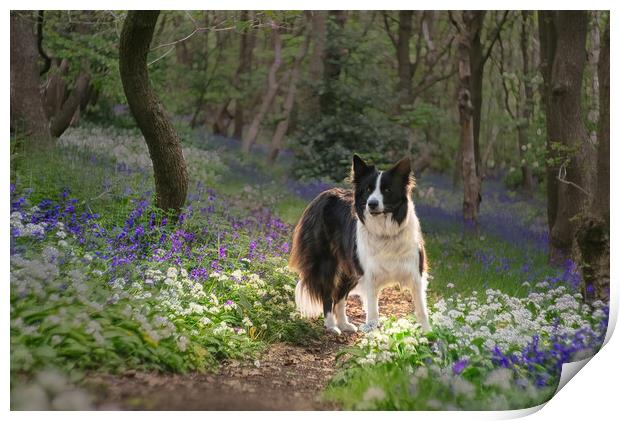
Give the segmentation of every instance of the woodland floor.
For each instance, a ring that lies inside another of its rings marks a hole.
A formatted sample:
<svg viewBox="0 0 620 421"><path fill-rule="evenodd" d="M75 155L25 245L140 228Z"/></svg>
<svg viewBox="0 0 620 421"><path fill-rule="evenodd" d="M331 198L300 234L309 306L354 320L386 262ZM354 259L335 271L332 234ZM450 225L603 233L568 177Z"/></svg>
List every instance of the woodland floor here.
<svg viewBox="0 0 620 421"><path fill-rule="evenodd" d="M280 343L273 344L258 359L258 368L253 362L225 361L217 373L208 374L194 373L183 375L139 372L131 371L122 376L95 374L89 376L85 383L95 394L100 408L139 410L338 410L337 406L321 399L321 392L337 369L335 356L342 347L352 345L360 333L336 336L328 334L303 346ZM409 294L390 288L383 291L380 300L381 314L403 316L413 311L413 305ZM359 299L350 297L348 308L349 319L358 326L364 322L364 314Z"/></svg>

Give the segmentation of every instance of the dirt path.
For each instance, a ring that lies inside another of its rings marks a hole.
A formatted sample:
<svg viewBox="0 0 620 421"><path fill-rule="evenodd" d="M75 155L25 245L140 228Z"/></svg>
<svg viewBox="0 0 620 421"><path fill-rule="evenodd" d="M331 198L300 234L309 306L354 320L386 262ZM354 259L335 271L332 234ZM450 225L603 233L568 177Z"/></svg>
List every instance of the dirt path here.
<svg viewBox="0 0 620 421"><path fill-rule="evenodd" d="M232 361L224 362L217 374L168 375L156 373L129 372L122 376L104 375L98 374L86 380L86 386L93 391L100 406L107 408L150 410L328 410L338 409L334 404L321 400L321 393L336 370L335 355L343 346L352 345L361 334L335 336L327 334L319 340L300 346L281 343L274 344L259 359L259 363ZM385 289L380 300L381 314L403 316L412 312L411 295L392 289ZM357 326L364 321L364 313L357 298L349 300L348 315Z"/></svg>

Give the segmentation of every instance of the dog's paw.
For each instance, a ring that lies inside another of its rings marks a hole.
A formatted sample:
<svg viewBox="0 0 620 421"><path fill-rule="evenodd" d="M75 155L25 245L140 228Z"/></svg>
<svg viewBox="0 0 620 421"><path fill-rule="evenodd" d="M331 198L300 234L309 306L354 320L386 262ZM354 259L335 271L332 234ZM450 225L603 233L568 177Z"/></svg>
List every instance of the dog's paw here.
<svg viewBox="0 0 620 421"><path fill-rule="evenodd" d="M328 327L326 325L325 329L328 334L339 335L342 333L340 329L336 326L332 326Z"/></svg>
<svg viewBox="0 0 620 421"><path fill-rule="evenodd" d="M379 324L377 320L372 320L360 326L360 330L364 333L368 333L372 331L373 330L378 328Z"/></svg>
<svg viewBox="0 0 620 421"><path fill-rule="evenodd" d="M358 330L357 326L349 322L344 322L346 323L340 323L338 324L338 328L343 332L357 332Z"/></svg>

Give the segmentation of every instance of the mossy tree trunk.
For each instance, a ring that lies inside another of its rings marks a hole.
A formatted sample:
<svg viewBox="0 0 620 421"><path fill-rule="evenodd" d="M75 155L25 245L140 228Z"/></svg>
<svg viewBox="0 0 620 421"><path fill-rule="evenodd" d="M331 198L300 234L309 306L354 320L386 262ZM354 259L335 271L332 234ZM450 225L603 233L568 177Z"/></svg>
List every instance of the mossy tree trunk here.
<svg viewBox="0 0 620 421"><path fill-rule="evenodd" d="M188 175L179 137L170 122L161 103L150 84L147 66L147 57L156 24L160 11L129 11L124 21L119 46L119 65L122 83L131 111L145 139L153 165L158 207L165 210L171 209L177 211L184 205L188 187Z"/></svg>

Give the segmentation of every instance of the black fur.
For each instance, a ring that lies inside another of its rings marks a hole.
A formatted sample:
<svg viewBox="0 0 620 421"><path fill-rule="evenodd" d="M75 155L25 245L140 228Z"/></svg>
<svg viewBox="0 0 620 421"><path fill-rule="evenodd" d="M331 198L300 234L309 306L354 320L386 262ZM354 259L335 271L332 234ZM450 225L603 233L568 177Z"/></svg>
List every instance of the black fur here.
<svg viewBox="0 0 620 421"><path fill-rule="evenodd" d="M357 219L353 212L353 191L336 188L321 193L308 205L294 231L289 266L295 269L301 274L301 278L311 296L314 300L323 304L324 313L333 312L333 304L348 296L349 292L356 286L358 279L364 274L357 258L355 240Z"/></svg>

